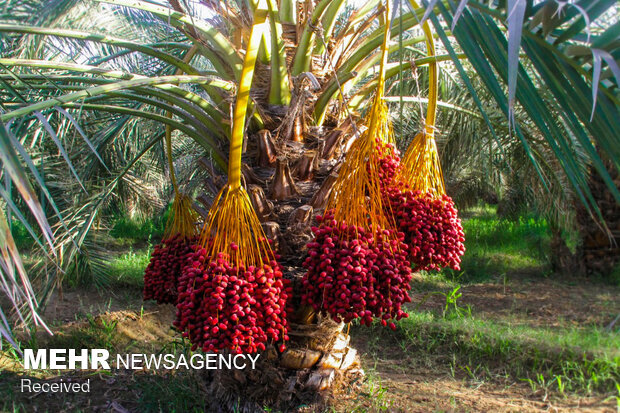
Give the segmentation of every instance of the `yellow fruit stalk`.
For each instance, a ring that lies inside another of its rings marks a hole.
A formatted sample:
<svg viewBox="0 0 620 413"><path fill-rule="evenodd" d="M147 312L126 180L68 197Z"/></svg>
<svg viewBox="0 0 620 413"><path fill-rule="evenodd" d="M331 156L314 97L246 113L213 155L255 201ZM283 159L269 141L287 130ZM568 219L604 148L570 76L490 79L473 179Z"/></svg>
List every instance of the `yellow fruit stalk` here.
<svg viewBox="0 0 620 413"><path fill-rule="evenodd" d="M437 63L432 61L429 65L429 93L427 113L424 127L413 139L402 158L400 172L398 180L407 184L414 191L418 190L424 193L429 193L436 197L440 197L445 194L445 186L435 139L434 140L438 87ZM423 25L423 30L426 38L427 52L429 57L435 56L435 49L433 35L427 20ZM417 3L413 0L409 0L413 7L418 8Z"/></svg>
<svg viewBox="0 0 620 413"><path fill-rule="evenodd" d="M339 222L345 222L349 225L369 229L373 232L382 229L388 229L394 227L389 214L386 214L382 199L380 183L380 167L378 153L379 149L388 143L393 143L394 139L392 128L389 120L387 107L383 100L388 49L390 18L389 2L386 2L385 13L386 19L379 78L376 94L371 108L368 114L368 127L352 145L347 154L328 200L327 209L333 211L334 219Z"/></svg>
<svg viewBox="0 0 620 413"><path fill-rule="evenodd" d="M226 254L230 262L237 266L259 266L263 264L263 260L272 258L273 254L246 191L241 185L241 163L246 115L256 60L262 36L266 29L267 5L265 1L261 0L258 5L254 15L254 23L252 27L244 61L233 115L228 168L228 181L215 198L210 210L202 232L200 242L205 248L209 256L213 257L220 253Z"/></svg>

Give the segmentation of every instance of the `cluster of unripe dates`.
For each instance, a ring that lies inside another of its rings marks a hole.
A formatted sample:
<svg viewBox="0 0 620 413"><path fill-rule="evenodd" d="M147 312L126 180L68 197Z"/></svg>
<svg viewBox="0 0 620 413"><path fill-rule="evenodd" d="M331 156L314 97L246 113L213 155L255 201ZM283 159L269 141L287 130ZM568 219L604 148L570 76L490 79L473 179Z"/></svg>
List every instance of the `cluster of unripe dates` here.
<svg viewBox="0 0 620 413"><path fill-rule="evenodd" d="M336 221L332 213L328 212L323 216L316 216L319 226L312 229L316 238L308 244L308 256L303 264L307 271L303 279L303 290L302 301L324 315L329 315L336 322L349 322L359 317L361 324L370 325L375 317L381 320L381 324L396 328L391 319L398 320L408 315L401 308L404 303L411 301L408 292L410 288L411 272L410 264L407 260L407 246L402 243L402 234L393 237L389 230L383 229L375 232Z"/></svg>
<svg viewBox="0 0 620 413"><path fill-rule="evenodd" d="M188 258L193 253L192 246L196 241L195 237L186 237L179 234L170 237L164 240L154 248L150 261L145 271L144 280L143 296L144 300L156 300L159 304L170 303L175 304L177 301L177 281Z"/></svg>
<svg viewBox="0 0 620 413"><path fill-rule="evenodd" d="M227 255L219 253L214 257L209 257L206 250L196 246L179 279L178 286L177 318L174 324L192 344L192 350L199 349L205 352L215 352L226 349L239 353L252 353L264 350L268 341L281 342L280 351L285 349L284 341L288 340L286 315L287 299L292 293L292 289L287 280L283 279L280 267L274 259L268 260L261 266L245 266L232 263Z"/></svg>

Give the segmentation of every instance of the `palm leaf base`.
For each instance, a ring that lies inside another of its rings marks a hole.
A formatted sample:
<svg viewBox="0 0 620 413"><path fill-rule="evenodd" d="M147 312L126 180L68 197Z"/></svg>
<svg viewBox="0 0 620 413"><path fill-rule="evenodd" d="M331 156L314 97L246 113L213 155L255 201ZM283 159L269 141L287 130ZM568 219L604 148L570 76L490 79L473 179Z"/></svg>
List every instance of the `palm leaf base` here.
<svg viewBox="0 0 620 413"><path fill-rule="evenodd" d="M303 325L292 325L289 333L291 340L283 353L278 353L272 345L261 355L254 370L248 367L244 370L207 370L205 377L209 393L206 399L211 399L213 406L218 406L216 411L227 412L264 412L266 407L278 411L296 411L303 407L309 411L322 411L343 388L353 388L360 383L364 375L357 352L349 344L349 336L342 332L343 325L324 319L315 324Z"/></svg>
<svg viewBox="0 0 620 413"><path fill-rule="evenodd" d="M292 281L294 293L293 300L294 313L288 316L290 341L286 343L287 349L281 353L276 350L277 343L262 353L255 370L222 370L208 371L204 377L208 391L206 399L213 401L214 411L263 412L266 406L277 411L297 411L302 406L309 411L321 411L335 395L360 383L364 375L357 352L349 343L349 336L342 330L346 327L314 313L310 308L301 305L301 280L305 272L302 265L306 254L306 245L313 237L311 226L316 225L315 216L322 213L337 171L344 146L342 139L337 139L329 150L325 150L323 142L327 135L350 136L350 131L327 128L307 128L303 142L276 136L274 131L263 130L250 135L242 169L245 183L266 235L273 242L272 246L279 255L285 277Z"/></svg>

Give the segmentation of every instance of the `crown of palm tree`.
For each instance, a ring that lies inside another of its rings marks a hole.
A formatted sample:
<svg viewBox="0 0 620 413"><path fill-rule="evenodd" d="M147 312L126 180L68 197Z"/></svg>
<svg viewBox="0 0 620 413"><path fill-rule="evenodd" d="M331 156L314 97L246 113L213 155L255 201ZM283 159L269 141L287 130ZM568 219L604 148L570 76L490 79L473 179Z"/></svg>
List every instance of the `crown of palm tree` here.
<svg viewBox="0 0 620 413"><path fill-rule="evenodd" d="M164 124L176 130L176 163L190 164L193 157L199 157L222 172L226 171L231 111L257 1L222 2L213 0L156 2L128 0L70 1L7 0L0 19L0 157L6 185L0 192L9 212L23 223L44 252L64 270L76 259L101 211L112 202L116 193L143 199L165 188L151 184L165 163L160 149ZM496 151L517 144L545 187L554 187L549 171L560 171L580 201L597 212L596 202L588 186L588 165L595 169L619 202L620 192L609 175L603 157L616 169L620 169L620 128L618 122L618 94L617 37L620 26L613 14L616 1L600 0L570 2L509 0L505 6L491 7L477 1L434 0L426 10L413 2L395 2L387 77L393 80L432 62L446 61L461 78L459 92L470 94L470 107L440 101L447 112L484 120ZM269 25L263 36L249 104L249 130L276 129L281 139L289 139L296 121L332 128L345 118L356 119L363 111L375 87L384 27L381 2L312 1L268 0L264 12ZM25 304L37 323L37 300L12 238L5 215L0 216L0 280L19 315ZM420 51L425 40L419 24L428 17L441 44L435 57ZM8 321L2 312L1 334L10 338ZM192 170L181 179L194 183L202 178ZM197 50L192 60L183 60L191 47ZM456 161L466 156L455 151L451 156ZM22 205L29 209L32 217L24 216Z"/></svg>

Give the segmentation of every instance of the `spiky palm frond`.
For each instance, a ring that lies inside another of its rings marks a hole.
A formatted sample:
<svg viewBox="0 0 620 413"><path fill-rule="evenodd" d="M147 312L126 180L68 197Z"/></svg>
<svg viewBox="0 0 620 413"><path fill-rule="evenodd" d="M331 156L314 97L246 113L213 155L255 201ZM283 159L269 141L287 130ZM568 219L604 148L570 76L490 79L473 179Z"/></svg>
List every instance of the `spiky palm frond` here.
<svg viewBox="0 0 620 413"><path fill-rule="evenodd" d="M521 32L505 35L496 23L508 21L506 10L492 9L470 0L454 29L454 35L465 54L480 57L469 60L503 112L510 120L513 108L521 107L527 114L534 128L539 131L554 155L558 159L581 201L596 210L596 205L587 184L587 176L571 154L576 146L587 155L589 161L605 180L616 199L620 201L620 192L609 176L591 139L595 140L600 149L617 159L620 131L617 122L608 123L608 119L618 118L617 99L612 91L613 83L600 94L593 120L583 102L593 103L586 91L591 89L587 82L593 80L593 74L587 70L587 61L568 57L565 52L570 47L580 44L595 50L596 40L590 47L574 28L583 23L583 16L573 20L577 14L573 11L559 16L551 25L555 28L551 33L536 20L543 7L550 7L556 2L543 2L530 10L525 16L526 24ZM520 37L526 56L518 66L508 53L508 47L515 37ZM508 85L509 75L519 70L517 91L507 90L509 96L512 92L516 99L514 106L509 105L502 84ZM592 3L589 9L593 21L602 12L613 6L612 2L599 1ZM522 142L528 156L537 167L534 154L523 133L521 125L516 124L514 132ZM449 25L456 10L455 5L438 3L442 16ZM554 101L548 105L543 94L548 92ZM545 180L540 168L536 168L540 179ZM436 27L441 26L437 18L432 16ZM574 92L579 98L575 99Z"/></svg>
<svg viewBox="0 0 620 413"><path fill-rule="evenodd" d="M126 181L147 183L149 167L163 165L160 147L164 123L177 129L176 146L192 145L191 153L176 160L179 166L189 165L192 158L208 158L225 170L232 102L251 25L253 3L208 1L159 3L133 0L109 0L92 2L8 0L14 13L2 15L1 33L0 90L2 101L0 119L10 122L0 143L17 148L2 158L3 170L15 185L14 193L3 193L7 203L20 192L41 228L41 243L49 242L52 251L62 250L65 262L72 263L89 237L89 229L115 194L131 195ZM470 0L451 34L450 29L458 8L454 1L442 0L429 15L443 46L436 57L423 56L421 32L417 30L426 11L418 6L403 11L391 29L393 58L387 76L394 78L410 69L409 61L395 55L402 46L415 62L424 94L424 63L450 60L473 98L443 93L444 158L449 175L464 178L470 172L458 148L464 140L452 141L457 123L472 148L470 162L490 167L524 155L547 191L552 187L559 166L583 203L593 205L584 165L592 164L605 179L597 149L609 156L615 168L619 166L617 81L606 53L615 53L614 37L594 31L590 39L584 38L584 18L572 9L551 18L543 12L555 2L549 0L525 10L523 26L501 5L492 7ZM343 1L308 2L299 15L290 0L270 1L268 38L264 38L249 110L254 114L248 128L272 126L299 115L287 113L287 99L294 100L296 79L315 79L319 90L303 102L300 118L335 123L364 106L376 83L377 52L384 34L380 1L367 1L356 12L346 8ZM614 5L609 0L596 0L586 9L594 22ZM525 57L515 66L515 36L519 37ZM55 150L53 162L42 168L36 162ZM190 170L183 178L194 183L203 173ZM182 57L195 44L198 54L186 63ZM598 97L593 119L589 120L593 89ZM466 57L473 70L468 72L459 60ZM44 169L51 180L44 180L39 170ZM611 20L602 26L617 28ZM93 26L103 18L106 25ZM580 99L570 99L573 90ZM619 200L617 189L609 186Z"/></svg>

